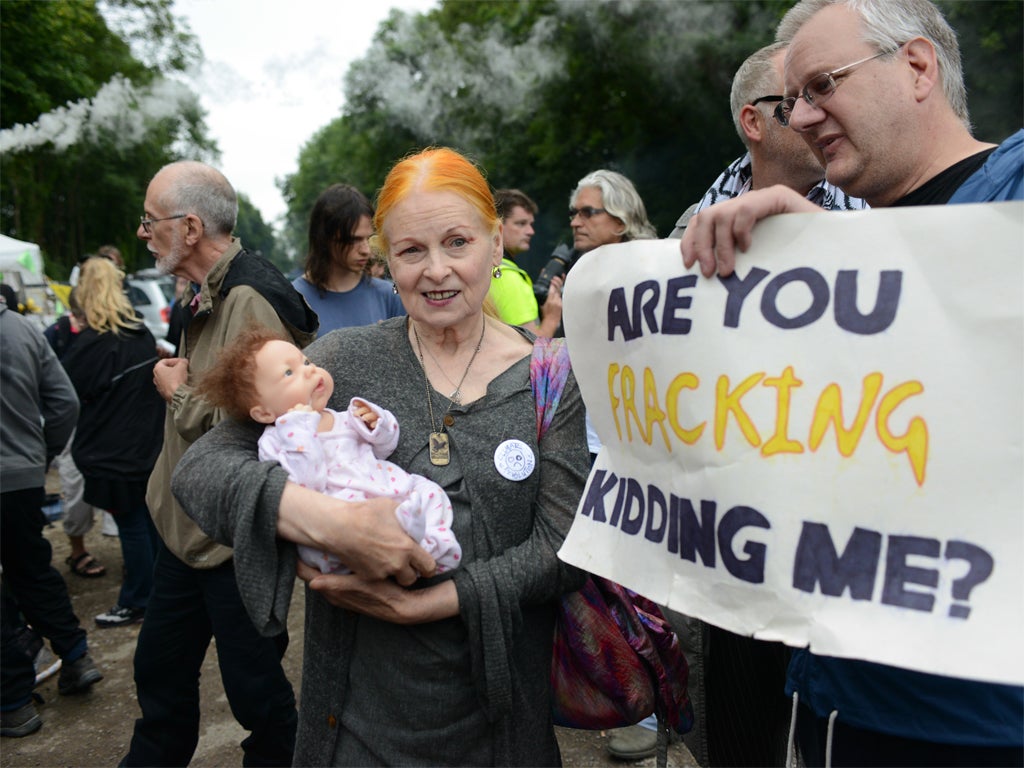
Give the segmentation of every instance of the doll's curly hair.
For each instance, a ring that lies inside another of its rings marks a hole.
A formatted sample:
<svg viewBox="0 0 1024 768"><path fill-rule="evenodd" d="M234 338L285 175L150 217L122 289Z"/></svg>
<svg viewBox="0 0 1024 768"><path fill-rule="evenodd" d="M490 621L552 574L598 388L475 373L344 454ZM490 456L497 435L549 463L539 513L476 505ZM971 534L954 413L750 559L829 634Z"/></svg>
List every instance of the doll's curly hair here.
<svg viewBox="0 0 1024 768"><path fill-rule="evenodd" d="M215 364L200 376L196 385L196 393L210 404L226 411L231 418L242 422L250 420L250 409L257 404L258 396L255 383L256 355L267 342L278 340L293 343L291 339L281 333L259 326L245 331L218 352Z"/></svg>

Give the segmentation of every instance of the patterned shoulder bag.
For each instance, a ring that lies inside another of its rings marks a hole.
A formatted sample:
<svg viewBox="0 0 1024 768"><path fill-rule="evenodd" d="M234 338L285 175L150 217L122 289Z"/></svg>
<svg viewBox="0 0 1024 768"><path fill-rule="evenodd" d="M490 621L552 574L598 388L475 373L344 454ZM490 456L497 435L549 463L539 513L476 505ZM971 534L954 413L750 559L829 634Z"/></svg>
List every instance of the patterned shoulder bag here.
<svg viewBox="0 0 1024 768"><path fill-rule="evenodd" d="M678 637L655 603L620 585L592 574L580 590L563 596L559 607L554 639L551 673L553 717L556 725L592 730L624 727L655 713L658 720L658 767L666 766L669 727L681 734L690 730L694 716L687 694L688 667ZM531 382L537 407L538 442L542 439L553 418L571 366L564 340L537 338L531 361Z"/></svg>

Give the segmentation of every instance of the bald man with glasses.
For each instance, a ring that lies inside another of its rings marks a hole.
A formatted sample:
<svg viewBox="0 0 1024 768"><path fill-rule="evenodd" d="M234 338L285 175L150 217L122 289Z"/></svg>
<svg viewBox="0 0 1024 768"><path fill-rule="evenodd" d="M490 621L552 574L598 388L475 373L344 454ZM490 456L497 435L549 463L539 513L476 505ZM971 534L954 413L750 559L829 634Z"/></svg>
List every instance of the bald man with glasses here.
<svg viewBox="0 0 1024 768"><path fill-rule="evenodd" d="M777 39L787 42L784 97L775 107L776 121L797 133L824 158L826 180L878 207L950 204L1024 199L1024 130L997 145L980 141L971 134L957 37L936 7L927 0L802 0L788 12L777 29ZM785 693L793 697L800 751L807 766L828 765L1021 765L1024 761L1024 691L1020 686L967 680L911 671L865 661L826 657L798 648L789 666ZM704 276L732 274L738 251L747 250L755 222L770 215L820 210L798 192L778 184L708 208L692 219L679 245L685 266L699 265ZM984 653L984 648L964 648L964 653ZM879 638L879 642L900 642L899 638Z"/></svg>

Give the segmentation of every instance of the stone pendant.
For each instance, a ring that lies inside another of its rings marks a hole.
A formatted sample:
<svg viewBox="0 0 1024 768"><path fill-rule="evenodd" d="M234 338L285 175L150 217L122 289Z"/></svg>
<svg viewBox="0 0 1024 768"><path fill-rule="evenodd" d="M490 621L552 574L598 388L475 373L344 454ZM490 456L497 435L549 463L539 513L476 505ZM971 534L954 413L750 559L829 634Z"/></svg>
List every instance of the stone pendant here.
<svg viewBox="0 0 1024 768"><path fill-rule="evenodd" d="M445 466L449 464L450 460L449 437L445 432L431 432L429 440L429 458L432 464L436 466Z"/></svg>

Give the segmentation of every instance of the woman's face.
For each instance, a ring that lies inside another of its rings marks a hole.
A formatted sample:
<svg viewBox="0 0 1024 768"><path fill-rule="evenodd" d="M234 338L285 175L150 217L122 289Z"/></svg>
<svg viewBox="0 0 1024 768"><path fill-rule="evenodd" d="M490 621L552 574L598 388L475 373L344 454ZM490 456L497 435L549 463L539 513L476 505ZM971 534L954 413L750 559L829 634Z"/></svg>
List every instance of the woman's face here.
<svg viewBox="0 0 1024 768"><path fill-rule="evenodd" d="M492 268L502 261L500 233L493 232L475 207L454 192L416 190L394 206L381 225L388 244L388 257L391 274L407 313L416 322L438 330L471 323L476 326L490 285Z"/></svg>

